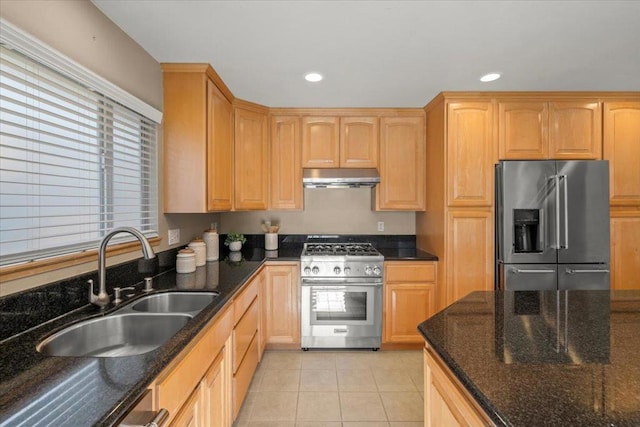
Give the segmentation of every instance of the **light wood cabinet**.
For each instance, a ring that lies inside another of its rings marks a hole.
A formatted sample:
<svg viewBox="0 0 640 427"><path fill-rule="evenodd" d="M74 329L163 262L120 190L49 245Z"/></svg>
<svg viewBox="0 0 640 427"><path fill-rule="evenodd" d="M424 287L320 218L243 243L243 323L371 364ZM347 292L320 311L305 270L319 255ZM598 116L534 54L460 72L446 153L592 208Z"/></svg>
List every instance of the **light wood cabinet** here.
<svg viewBox="0 0 640 427"><path fill-rule="evenodd" d="M624 210L612 209L610 221L611 223L611 258L610 262L611 280L611 288L616 290L629 289L640 289L640 209L632 210Z"/></svg>
<svg viewBox="0 0 640 427"><path fill-rule="evenodd" d="M233 420L237 417L249 387L251 379L257 367L259 359L259 329L260 317L259 292L260 280L255 276L234 299L234 318L235 324L233 330Z"/></svg>
<svg viewBox="0 0 640 427"><path fill-rule="evenodd" d="M609 160L610 180L610 206L640 206L640 101L635 102L604 102L604 138L603 143L604 159Z"/></svg>
<svg viewBox="0 0 640 427"><path fill-rule="evenodd" d="M271 161L270 174L270 209L279 210L301 210L303 206L302 168L301 161L301 121L299 117L293 116L271 116L271 124L270 157Z"/></svg>
<svg viewBox="0 0 640 427"><path fill-rule="evenodd" d="M300 323L300 263L268 263L265 270L264 316L265 332L265 341L268 347L275 348L299 348L301 340Z"/></svg>
<svg viewBox="0 0 640 427"><path fill-rule="evenodd" d="M269 194L269 149L267 115L266 111L245 107L235 106L235 201L235 210L266 210L268 206Z"/></svg>
<svg viewBox="0 0 640 427"><path fill-rule="evenodd" d="M598 100L568 100L549 102L537 100L498 100L498 127L500 159L602 159L602 129L601 108Z"/></svg>
<svg viewBox="0 0 640 427"><path fill-rule="evenodd" d="M349 168L376 168L378 165L378 117L340 117L340 167Z"/></svg>
<svg viewBox="0 0 640 427"><path fill-rule="evenodd" d="M386 261L384 265L384 290L383 331L383 344L416 344L422 347L424 340L417 330L417 325L425 320L435 313L436 301L436 272L437 262L413 261L400 261L396 262Z"/></svg>
<svg viewBox="0 0 640 427"><path fill-rule="evenodd" d="M493 167L494 163L493 136L493 105L492 101L474 102L465 101L448 103L447 116L447 156L446 160L447 168L447 200L449 206L491 206L493 202Z"/></svg>
<svg viewBox="0 0 640 427"><path fill-rule="evenodd" d="M332 116L308 116L303 118L302 166L308 168L374 168L378 166L378 117Z"/></svg>
<svg viewBox="0 0 640 427"><path fill-rule="evenodd" d="M339 144L339 118L323 116L311 117L306 116L302 120L303 133L302 140L302 166L306 168L335 168L339 167L339 155L340 151Z"/></svg>
<svg viewBox="0 0 640 427"><path fill-rule="evenodd" d="M494 220L492 211L488 209L483 210L473 209L458 209L447 211L447 248L446 252L447 266L447 284L445 306L465 296L469 293L478 290L490 291L494 289Z"/></svg>
<svg viewBox="0 0 640 427"><path fill-rule="evenodd" d="M381 117L380 122L380 144L379 167L381 182L376 187L375 206L377 210L412 210L417 211L425 209L425 126L424 117L420 116L411 117Z"/></svg>
<svg viewBox="0 0 640 427"><path fill-rule="evenodd" d="M201 419L204 415L202 408L207 405L202 399L201 383L207 379L212 370L217 369L216 364L220 365L221 372L228 372L221 368L231 362L226 356L226 348L233 324L233 308L226 308L217 316L215 320L202 331L174 362L162 373L158 377L153 385L155 402L154 409L166 408L169 412L171 425L201 425ZM230 380L223 375L221 385ZM221 401L221 405L225 405L230 399ZM230 413L231 409L227 408L225 413ZM225 389L228 394L231 390Z"/></svg>
<svg viewBox="0 0 640 427"><path fill-rule="evenodd" d="M231 105L233 96L211 67L206 64L162 64L163 74L163 145L164 167L163 171L164 187L164 213L192 213L214 211L228 211L232 209L233 183L233 111Z"/></svg>
<svg viewBox="0 0 640 427"><path fill-rule="evenodd" d="M471 395L431 348L427 346L424 351L424 425L428 427L451 426L491 426L495 425Z"/></svg>
<svg viewBox="0 0 640 427"><path fill-rule="evenodd" d="M221 353L212 364L202 380L200 388L201 414L202 426L213 427L227 427L230 414L226 413L228 409L229 391L225 379L224 353Z"/></svg>

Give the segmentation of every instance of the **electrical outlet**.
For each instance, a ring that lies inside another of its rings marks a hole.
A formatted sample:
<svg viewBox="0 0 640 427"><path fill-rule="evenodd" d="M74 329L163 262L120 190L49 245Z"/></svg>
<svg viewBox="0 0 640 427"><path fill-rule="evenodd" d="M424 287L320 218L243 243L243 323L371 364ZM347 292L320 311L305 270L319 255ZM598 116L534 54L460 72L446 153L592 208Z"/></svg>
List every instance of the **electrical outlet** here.
<svg viewBox="0 0 640 427"><path fill-rule="evenodd" d="M179 244L180 240L180 229L171 229L169 230L168 231L168 245L172 245Z"/></svg>
<svg viewBox="0 0 640 427"><path fill-rule="evenodd" d="M377 224L377 228L379 232L383 232L384 230L384 223L383 221L379 221Z"/></svg>

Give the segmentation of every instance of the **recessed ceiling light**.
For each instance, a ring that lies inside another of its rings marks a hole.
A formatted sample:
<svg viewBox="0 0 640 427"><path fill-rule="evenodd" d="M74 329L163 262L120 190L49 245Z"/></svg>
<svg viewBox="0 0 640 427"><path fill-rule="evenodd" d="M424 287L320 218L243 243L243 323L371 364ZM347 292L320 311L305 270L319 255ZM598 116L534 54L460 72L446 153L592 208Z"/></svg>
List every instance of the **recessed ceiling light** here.
<svg viewBox="0 0 640 427"><path fill-rule="evenodd" d="M309 81L310 82L318 82L322 80L323 78L324 77L320 74L315 72L310 72L312 73L308 73L304 76L305 80Z"/></svg>
<svg viewBox="0 0 640 427"><path fill-rule="evenodd" d="M500 78L501 77L501 73L496 73L498 72L494 73L490 73L483 75L480 79L481 82L489 82L494 81Z"/></svg>

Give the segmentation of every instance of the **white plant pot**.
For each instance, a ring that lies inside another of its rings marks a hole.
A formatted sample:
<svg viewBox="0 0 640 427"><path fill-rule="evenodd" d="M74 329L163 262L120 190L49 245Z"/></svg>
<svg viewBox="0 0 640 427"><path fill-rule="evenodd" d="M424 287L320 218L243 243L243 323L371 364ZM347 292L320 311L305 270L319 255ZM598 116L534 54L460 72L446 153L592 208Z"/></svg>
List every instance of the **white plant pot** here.
<svg viewBox="0 0 640 427"><path fill-rule="evenodd" d="M242 246L242 243L239 241L234 241L229 244L229 249L232 251L240 251Z"/></svg>

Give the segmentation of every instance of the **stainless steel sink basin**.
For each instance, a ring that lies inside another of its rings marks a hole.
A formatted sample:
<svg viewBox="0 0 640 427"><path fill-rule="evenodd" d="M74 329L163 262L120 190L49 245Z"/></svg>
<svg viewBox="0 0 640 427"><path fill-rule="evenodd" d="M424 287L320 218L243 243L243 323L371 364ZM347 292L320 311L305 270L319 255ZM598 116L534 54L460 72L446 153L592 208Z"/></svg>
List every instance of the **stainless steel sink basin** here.
<svg viewBox="0 0 640 427"><path fill-rule="evenodd" d="M162 314L124 313L88 320L71 326L49 337L38 344L37 349L40 353L51 356L116 357L130 356L146 353L159 347L181 329L193 317L187 314Z"/></svg>
<svg viewBox="0 0 640 427"><path fill-rule="evenodd" d="M148 296L134 303L131 307L132 311L154 313L187 313L195 315L203 309L219 296L218 292L171 292Z"/></svg>

